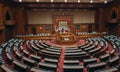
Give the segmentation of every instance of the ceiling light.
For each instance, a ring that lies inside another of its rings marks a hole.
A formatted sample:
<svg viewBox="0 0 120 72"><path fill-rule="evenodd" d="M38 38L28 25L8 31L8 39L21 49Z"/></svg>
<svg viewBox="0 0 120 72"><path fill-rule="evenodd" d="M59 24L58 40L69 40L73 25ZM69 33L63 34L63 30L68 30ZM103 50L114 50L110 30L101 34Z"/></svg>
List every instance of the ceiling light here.
<svg viewBox="0 0 120 72"><path fill-rule="evenodd" d="M50 1L53 2L53 0Z"/></svg>
<svg viewBox="0 0 120 72"><path fill-rule="evenodd" d="M91 0L90 3L93 3L93 0Z"/></svg>
<svg viewBox="0 0 120 72"><path fill-rule="evenodd" d="M67 1L68 0L65 0L65 4Z"/></svg>
<svg viewBox="0 0 120 72"><path fill-rule="evenodd" d="M36 0L36 2L39 2L39 0Z"/></svg>
<svg viewBox="0 0 120 72"><path fill-rule="evenodd" d="M104 3L107 3L107 1L105 0Z"/></svg>
<svg viewBox="0 0 120 72"><path fill-rule="evenodd" d="M19 2L22 2L22 0L19 0Z"/></svg>
<svg viewBox="0 0 120 72"><path fill-rule="evenodd" d="M78 3L80 3L80 0L78 0Z"/></svg>

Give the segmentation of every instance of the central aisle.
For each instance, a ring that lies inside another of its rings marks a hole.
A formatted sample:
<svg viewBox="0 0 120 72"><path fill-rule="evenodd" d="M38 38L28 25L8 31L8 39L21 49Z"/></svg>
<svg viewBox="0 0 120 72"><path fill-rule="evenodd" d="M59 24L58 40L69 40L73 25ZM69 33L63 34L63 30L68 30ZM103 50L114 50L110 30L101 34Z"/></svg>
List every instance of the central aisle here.
<svg viewBox="0 0 120 72"><path fill-rule="evenodd" d="M65 50L65 46L63 46L61 51L61 55L60 56L58 65L57 70L57 72L63 72L64 59L65 54L64 56Z"/></svg>

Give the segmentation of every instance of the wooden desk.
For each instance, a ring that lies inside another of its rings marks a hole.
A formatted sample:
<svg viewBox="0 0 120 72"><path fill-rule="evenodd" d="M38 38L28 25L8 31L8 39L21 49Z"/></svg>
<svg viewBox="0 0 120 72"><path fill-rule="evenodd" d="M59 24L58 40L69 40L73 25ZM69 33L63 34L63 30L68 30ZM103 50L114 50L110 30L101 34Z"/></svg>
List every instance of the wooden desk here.
<svg viewBox="0 0 120 72"><path fill-rule="evenodd" d="M64 72L83 72L83 68L85 67L78 65L65 65L63 66Z"/></svg>
<svg viewBox="0 0 120 72"><path fill-rule="evenodd" d="M88 65L89 71L90 72L94 72L96 70L104 69L106 64L105 62L98 62L100 63L96 63L90 64Z"/></svg>
<svg viewBox="0 0 120 72"><path fill-rule="evenodd" d="M3 65L0 65L0 67L3 71L4 72L4 71L7 72L17 72L13 70L11 70L13 69L5 64L1 64Z"/></svg>
<svg viewBox="0 0 120 72"><path fill-rule="evenodd" d="M57 34L57 40L56 40L58 44L63 45L70 45L76 43L76 39L75 35L69 32L67 33Z"/></svg>

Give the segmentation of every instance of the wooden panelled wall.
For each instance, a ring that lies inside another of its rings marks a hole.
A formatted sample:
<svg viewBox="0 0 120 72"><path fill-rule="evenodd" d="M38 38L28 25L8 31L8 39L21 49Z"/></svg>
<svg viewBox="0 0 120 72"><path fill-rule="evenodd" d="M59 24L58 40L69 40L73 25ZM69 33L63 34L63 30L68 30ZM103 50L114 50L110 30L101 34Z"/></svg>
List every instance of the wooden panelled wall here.
<svg viewBox="0 0 120 72"><path fill-rule="evenodd" d="M30 25L28 24L26 10L25 11L24 7L18 7L20 8L16 8L16 25L17 23L16 28L16 34L21 34L36 33L40 33L45 32L45 33L47 32L54 33L54 25L52 24L43 24L37 25L33 24L32 26L32 24ZM95 24L89 24L91 23L85 24L73 24L74 26L73 28L74 32L83 32L81 31L85 32L83 31L89 32L93 31L102 32L106 32L104 31L108 32L109 31L107 25L108 27L107 22L109 18L109 13L112 8L110 7L106 8L108 7L104 8L103 7L101 8L96 9L96 15L95 19L96 18L95 20ZM46 28L45 30L46 26L50 26L51 28L50 30L46 30ZM80 26L80 30L76 29L75 30L76 25ZM111 6L114 7L118 7L118 10L120 10L120 6L118 5L116 6ZM118 31L118 35L120 35L119 33ZM118 15L120 15L119 13Z"/></svg>
<svg viewBox="0 0 120 72"><path fill-rule="evenodd" d="M3 5L4 4L0 3L0 43L1 45L4 41L5 43L5 29L3 23Z"/></svg>
<svg viewBox="0 0 120 72"><path fill-rule="evenodd" d="M37 25L33 24L35 25L28 25L28 34L33 33L33 34L44 33L42 32L47 33L55 33L54 26L53 24L45 24ZM73 24L73 30L72 28L73 32L72 30L73 33L78 32L89 32L96 31L95 24ZM49 25L50 29L51 30L47 30L46 27L48 27Z"/></svg>
<svg viewBox="0 0 120 72"><path fill-rule="evenodd" d="M53 25L51 24L43 24L39 25L28 25L28 33L38 34L41 33L53 33ZM47 31L46 27L50 27L49 31L48 29Z"/></svg>
<svg viewBox="0 0 120 72"><path fill-rule="evenodd" d="M111 26L108 22L107 27L109 33L110 30L110 33L116 33L119 37L120 35L120 0L118 0L115 2L110 4L109 8L107 8L107 22L112 21L111 17L114 10L116 14L116 18L117 22L115 24L114 22L112 26L112 23ZM112 28L111 29L111 27L112 27Z"/></svg>
<svg viewBox="0 0 120 72"><path fill-rule="evenodd" d="M28 24L27 18L28 16L27 15L27 11L23 8L25 7L18 7L20 8L16 8L16 25L17 23L16 28L16 34L29 34L34 33L32 34L45 33L55 33L54 26L53 24ZM72 29L73 27L72 31L73 33L78 32L90 32L98 30L96 29L96 25L94 24L88 23L84 23L86 24L71 24L73 25ZM50 30L45 29L47 28L45 27L50 26ZM79 29L76 29L76 26L79 26Z"/></svg>
<svg viewBox="0 0 120 72"><path fill-rule="evenodd" d="M35 33L47 32L54 33L54 28L53 24L48 24L42 25L44 24L36 25L28 25L27 16L26 9L22 6L16 7L7 5L8 3L5 4L5 3L0 2L0 44L4 42L5 42L7 36L5 36L9 34L9 31L7 34L6 31L7 28L4 22L4 10L3 10L5 6L7 6L11 8L9 9L14 9L10 11L13 12L13 19L15 19L15 23L17 24L10 28L13 28L13 32L12 30L13 35L12 36L16 35L17 34L26 34L30 33L29 34L34 32ZM117 27L115 31L117 31L117 35L119 35L120 37L120 0L117 0L119 1L113 4L112 2L109 7L96 8L96 11L95 24L73 24L74 27L73 27L74 32L87 31L87 32L92 31L102 32L104 31L109 32L109 25L107 24L110 19L111 15L111 12L115 9L117 12L117 19L119 20L118 23ZM51 28L50 30L46 30L46 26L50 26ZM76 26L79 26L80 28L81 29L76 29Z"/></svg>
<svg viewBox="0 0 120 72"><path fill-rule="evenodd" d="M27 17L24 7L18 7L16 8L15 9L15 13L16 19L15 17L16 21L16 34L26 34L27 33L26 28L27 23L25 22L27 21L26 17L27 19L26 15Z"/></svg>
<svg viewBox="0 0 120 72"><path fill-rule="evenodd" d="M105 26L107 22L106 21L107 15L107 11L106 10L108 9L104 8L99 8L98 11L97 15L98 13L97 21L98 19L97 24L98 28L98 32L103 32L107 31L106 27Z"/></svg>
<svg viewBox="0 0 120 72"><path fill-rule="evenodd" d="M119 11L120 9L120 5L118 5L120 4L107 7L103 8L105 7L99 8L97 8L96 11L95 24L88 24L90 23L86 24L73 24L74 26L73 28L74 32L85 32L83 31L89 32L93 31L102 32L109 32L109 29L107 24L109 19L109 14L111 10L115 7L115 8L117 7ZM54 25L52 24L43 24L37 25L33 24L32 26L32 24L30 25L28 24L26 10L25 11L24 7L18 7L20 8L16 8L16 25L17 23L16 28L16 34L21 34L36 33L43 33L43 32L47 33L51 32L49 33L54 33ZM51 28L50 30L46 30L46 28L45 30L46 26L50 26ZM80 26L80 27L79 31L77 28L76 30L76 25L79 26ZM120 35L119 29L119 27L117 31L118 35ZM120 14L119 14L120 12L118 12L118 14L119 16ZM120 20L120 15L119 18Z"/></svg>

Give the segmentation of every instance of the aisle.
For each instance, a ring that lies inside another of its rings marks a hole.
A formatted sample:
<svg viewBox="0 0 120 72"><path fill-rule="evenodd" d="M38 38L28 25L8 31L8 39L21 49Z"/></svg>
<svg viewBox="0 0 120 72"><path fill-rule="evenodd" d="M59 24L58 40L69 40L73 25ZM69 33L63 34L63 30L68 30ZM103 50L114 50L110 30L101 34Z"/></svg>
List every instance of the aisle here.
<svg viewBox="0 0 120 72"><path fill-rule="evenodd" d="M62 46L61 54L59 60L58 67L57 68L57 72L63 72L64 59L65 54L64 56L65 50L65 46Z"/></svg>

